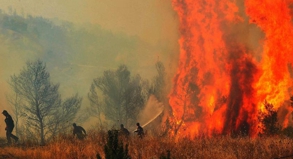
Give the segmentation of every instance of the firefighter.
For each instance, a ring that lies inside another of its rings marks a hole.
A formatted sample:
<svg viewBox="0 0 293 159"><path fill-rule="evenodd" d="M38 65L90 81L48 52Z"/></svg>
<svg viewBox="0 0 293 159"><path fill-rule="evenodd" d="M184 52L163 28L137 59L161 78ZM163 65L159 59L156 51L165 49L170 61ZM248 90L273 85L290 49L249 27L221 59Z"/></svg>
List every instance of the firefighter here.
<svg viewBox="0 0 293 159"><path fill-rule="evenodd" d="M139 137L142 138L143 138L144 134L143 128L141 127L139 123L135 124L137 125L137 129L133 132L136 132Z"/></svg>
<svg viewBox="0 0 293 159"><path fill-rule="evenodd" d="M75 136L76 135L78 139L82 140L83 139L85 138L86 134L86 132L84 128L80 126L77 126L76 123L73 123L73 128L74 126L73 132L73 136Z"/></svg>
<svg viewBox="0 0 293 159"><path fill-rule="evenodd" d="M15 141L16 144L18 141L18 137L12 134L12 132L14 128L14 122L10 114L5 110L1 113L7 118L5 118L6 128L5 127L6 132L6 136L8 144L11 144L11 139L12 137Z"/></svg>

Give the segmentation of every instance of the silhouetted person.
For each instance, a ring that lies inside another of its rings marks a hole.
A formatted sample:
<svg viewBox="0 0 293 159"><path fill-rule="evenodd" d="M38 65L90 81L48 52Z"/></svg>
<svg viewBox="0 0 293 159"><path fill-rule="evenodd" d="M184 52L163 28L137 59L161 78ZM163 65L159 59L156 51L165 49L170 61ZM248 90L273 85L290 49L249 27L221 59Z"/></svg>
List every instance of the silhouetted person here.
<svg viewBox="0 0 293 159"><path fill-rule="evenodd" d="M129 133L128 129L125 128L123 124L122 125L121 123L119 132L121 135L128 136L129 136L130 132Z"/></svg>
<svg viewBox="0 0 293 159"><path fill-rule="evenodd" d="M142 127L141 127L139 123L135 124L137 125L137 129L133 132L136 132L139 137L142 138L144 136L144 132Z"/></svg>
<svg viewBox="0 0 293 159"><path fill-rule="evenodd" d="M74 126L73 133L74 137L76 135L78 139L84 139L86 135L86 132L84 128L80 126L77 126L76 123L73 123L73 128Z"/></svg>
<svg viewBox="0 0 293 159"><path fill-rule="evenodd" d="M18 137L16 137L16 136L12 134L12 132L14 128L14 122L12 118L9 113L5 110L1 113L7 118L5 118L6 128L5 127L6 132L6 136L8 144L11 144L11 138L12 138L16 141L14 142L18 142Z"/></svg>

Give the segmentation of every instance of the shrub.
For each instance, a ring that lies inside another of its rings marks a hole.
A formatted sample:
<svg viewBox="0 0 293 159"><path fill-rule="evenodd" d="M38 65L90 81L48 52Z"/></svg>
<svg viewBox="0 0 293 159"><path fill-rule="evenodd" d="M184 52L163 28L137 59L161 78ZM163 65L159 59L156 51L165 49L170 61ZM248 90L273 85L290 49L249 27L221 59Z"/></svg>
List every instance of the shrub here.
<svg viewBox="0 0 293 159"><path fill-rule="evenodd" d="M285 128L282 130L282 135L292 138L293 138L293 127L290 126Z"/></svg>
<svg viewBox="0 0 293 159"><path fill-rule="evenodd" d="M124 149L123 144L123 142L120 142L119 144L118 137L118 131L116 130L109 130L108 132L108 136L106 145L104 147L105 159L130 159L130 156L128 154L128 145L126 144ZM97 154L97 159L101 159L101 158L100 154Z"/></svg>
<svg viewBox="0 0 293 159"><path fill-rule="evenodd" d="M261 129L262 129L262 133L265 135L275 135L280 133L281 127L278 122L277 113L278 112L274 109L272 104L266 102L264 105L265 105L265 111L267 112L263 112L259 114L259 119L263 126Z"/></svg>
<svg viewBox="0 0 293 159"><path fill-rule="evenodd" d="M170 155L170 151L168 150L167 150L167 155L166 157L163 153L160 157L160 159L171 159Z"/></svg>

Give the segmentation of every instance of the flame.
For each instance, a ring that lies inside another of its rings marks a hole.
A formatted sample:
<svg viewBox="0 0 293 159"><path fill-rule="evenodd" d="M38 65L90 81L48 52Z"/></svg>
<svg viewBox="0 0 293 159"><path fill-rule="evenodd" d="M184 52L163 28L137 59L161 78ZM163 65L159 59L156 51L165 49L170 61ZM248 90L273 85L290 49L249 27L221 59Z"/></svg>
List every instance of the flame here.
<svg viewBox="0 0 293 159"><path fill-rule="evenodd" d="M288 65L293 63L293 59L291 55L293 43L293 33L291 11L288 6L291 1L278 0L274 1L268 0L259 1L251 0L245 0L245 5L246 13L249 18L249 22L259 27L265 35L263 41L259 44L263 51L253 50L248 49L244 44L239 43L229 30L229 27L244 22L244 18L239 15L238 7L236 2L232 0L173 0L173 5L174 9L178 14L180 25L180 32L181 36L179 40L180 50L178 69L173 81L173 88L169 95L169 103L172 108L174 119L179 126L184 125L184 130L178 130L178 134L183 135L199 136L202 135L209 136L216 134L246 133L254 136L259 132L258 112L264 112L263 101L273 104L275 109L278 109L289 96L288 88L292 86ZM260 53L262 58L259 62L253 55L254 51Z"/></svg>
<svg viewBox="0 0 293 159"><path fill-rule="evenodd" d="M265 39L263 47L263 58L261 62L261 65L263 72L257 84L257 93L259 101L260 102L266 100L274 105L277 110L284 100L289 98L287 91L290 85L290 74L288 68L288 64L293 63L291 54L293 45L293 33L292 18L288 6L288 2L282 0L272 1L266 0L261 2L257 2L250 0L246 0L246 12L250 17L250 21L258 25L262 29L265 34ZM257 104L261 106L261 103ZM253 8L257 7L257 9Z"/></svg>

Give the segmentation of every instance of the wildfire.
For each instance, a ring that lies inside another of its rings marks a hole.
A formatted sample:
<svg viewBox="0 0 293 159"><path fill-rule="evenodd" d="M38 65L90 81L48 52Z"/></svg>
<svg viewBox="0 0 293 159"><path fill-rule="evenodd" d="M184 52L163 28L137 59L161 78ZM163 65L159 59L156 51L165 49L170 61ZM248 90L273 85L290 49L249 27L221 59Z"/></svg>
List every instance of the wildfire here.
<svg viewBox="0 0 293 159"><path fill-rule="evenodd" d="M288 66L293 64L293 56L291 56L293 49L293 29L291 11L289 8L289 1L279 0L272 1L268 0L259 1L251 0L240 1L226 0L173 0L173 6L179 17L181 38L179 39L180 49L179 63L177 73L173 80L174 82L173 89L170 94L169 102L173 110L173 114L176 121L181 121L180 124L184 123L185 130L178 130L179 134L184 134L191 133L191 136L196 136L203 135L210 136L214 134L247 133L254 137L258 132L258 113L263 111L263 105L264 101L273 104L277 110L290 95L288 89L292 86L290 74ZM250 23L260 28L264 35L264 39L258 44L261 49L253 50L250 49L238 40L231 26L240 25L245 22L244 17L240 17L238 6L240 4L245 4L245 12L248 17ZM260 54L261 60L257 59L255 54Z"/></svg>

